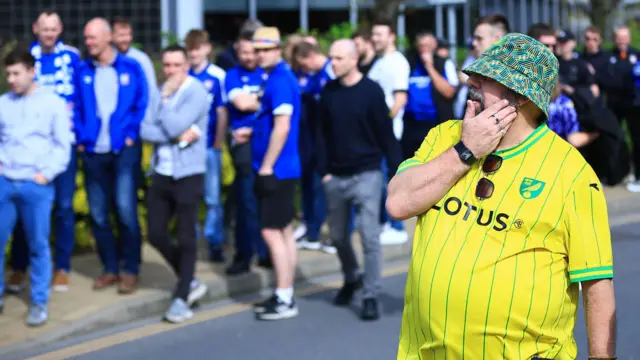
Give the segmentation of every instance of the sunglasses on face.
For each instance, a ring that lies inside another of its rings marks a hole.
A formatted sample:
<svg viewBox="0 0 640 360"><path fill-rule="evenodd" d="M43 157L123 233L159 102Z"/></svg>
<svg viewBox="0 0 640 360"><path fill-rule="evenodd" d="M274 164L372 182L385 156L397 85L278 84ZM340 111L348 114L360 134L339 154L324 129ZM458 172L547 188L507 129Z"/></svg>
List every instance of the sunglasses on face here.
<svg viewBox="0 0 640 360"><path fill-rule="evenodd" d="M493 182L485 177L481 177L483 178L479 179L476 187L475 194L478 199L483 200L490 198L493 194L495 186ZM503 160L500 156L491 154L487 156L484 161L482 166L482 170L485 176L490 175L496 172L501 166Z"/></svg>

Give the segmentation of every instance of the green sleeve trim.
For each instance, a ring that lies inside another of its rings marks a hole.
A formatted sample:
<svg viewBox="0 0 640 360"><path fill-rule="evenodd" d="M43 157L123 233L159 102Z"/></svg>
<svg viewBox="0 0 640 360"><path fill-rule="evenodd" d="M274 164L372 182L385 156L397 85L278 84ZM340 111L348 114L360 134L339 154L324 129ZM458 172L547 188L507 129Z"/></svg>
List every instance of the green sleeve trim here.
<svg viewBox="0 0 640 360"><path fill-rule="evenodd" d="M613 273L608 273L610 274L605 274L581 277L571 278L571 283L581 282L593 280L612 279L613 277Z"/></svg>
<svg viewBox="0 0 640 360"><path fill-rule="evenodd" d="M407 169L417 165L419 165L423 164L422 162L416 159L409 159L400 164L396 173L397 174L399 174Z"/></svg>
<svg viewBox="0 0 640 360"><path fill-rule="evenodd" d="M613 272L613 266L602 266L600 267L591 268L580 270L571 271L568 273L572 276L587 274L595 272L609 271Z"/></svg>

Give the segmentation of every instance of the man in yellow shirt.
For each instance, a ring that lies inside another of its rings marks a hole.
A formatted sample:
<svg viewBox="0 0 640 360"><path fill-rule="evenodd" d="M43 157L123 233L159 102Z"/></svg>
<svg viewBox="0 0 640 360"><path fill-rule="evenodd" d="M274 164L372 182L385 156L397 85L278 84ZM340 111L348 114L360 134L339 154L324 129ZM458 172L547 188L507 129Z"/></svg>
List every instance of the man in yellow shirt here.
<svg viewBox="0 0 640 360"><path fill-rule="evenodd" d="M577 150L549 130L546 125L549 100L558 72L558 63L554 55L536 40L521 34L509 34L493 45L464 71L469 75L470 98L464 120L446 122L431 131L414 157L405 161L389 184L387 206L390 215L400 220L418 216L407 283L398 359L576 359L577 349L573 334L579 296L578 283L582 283L590 355L595 358L615 359L615 304L612 280L613 264L606 203L599 180Z"/></svg>

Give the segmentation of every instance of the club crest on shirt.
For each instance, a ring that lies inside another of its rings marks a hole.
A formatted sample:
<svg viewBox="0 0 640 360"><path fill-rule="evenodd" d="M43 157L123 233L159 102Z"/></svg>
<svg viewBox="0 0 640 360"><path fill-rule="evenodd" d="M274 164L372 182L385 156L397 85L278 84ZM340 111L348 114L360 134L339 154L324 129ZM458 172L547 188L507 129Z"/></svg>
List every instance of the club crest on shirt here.
<svg viewBox="0 0 640 360"><path fill-rule="evenodd" d="M120 75L120 84L123 86L127 86L130 82L130 77L128 73L124 73Z"/></svg>
<svg viewBox="0 0 640 360"><path fill-rule="evenodd" d="M528 200L537 198L541 193L545 187L546 183L532 178L525 177L522 181L520 185L520 193L523 198Z"/></svg>
<svg viewBox="0 0 640 360"><path fill-rule="evenodd" d="M210 91L212 89L213 85L213 81L211 80L205 80L204 83L205 88Z"/></svg>

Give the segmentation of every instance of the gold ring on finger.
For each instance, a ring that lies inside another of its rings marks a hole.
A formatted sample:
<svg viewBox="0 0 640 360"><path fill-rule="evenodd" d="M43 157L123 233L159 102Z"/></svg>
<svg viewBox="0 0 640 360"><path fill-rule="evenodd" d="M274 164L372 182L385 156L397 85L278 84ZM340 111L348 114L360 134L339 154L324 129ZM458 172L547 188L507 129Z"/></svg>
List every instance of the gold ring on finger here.
<svg viewBox="0 0 640 360"><path fill-rule="evenodd" d="M505 130L501 128L499 132L502 138L503 136L504 138L505 132Z"/></svg>

